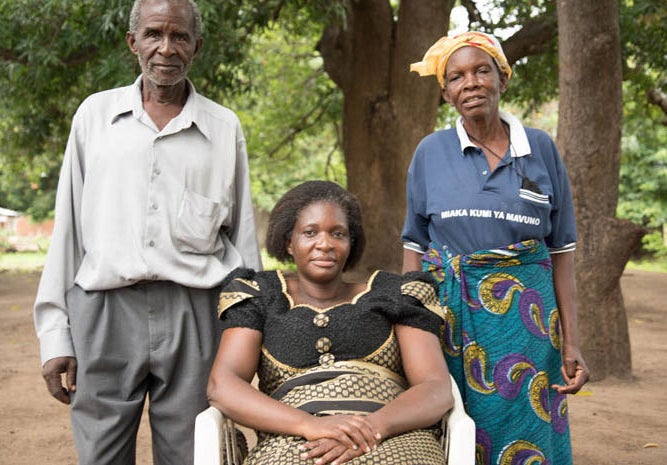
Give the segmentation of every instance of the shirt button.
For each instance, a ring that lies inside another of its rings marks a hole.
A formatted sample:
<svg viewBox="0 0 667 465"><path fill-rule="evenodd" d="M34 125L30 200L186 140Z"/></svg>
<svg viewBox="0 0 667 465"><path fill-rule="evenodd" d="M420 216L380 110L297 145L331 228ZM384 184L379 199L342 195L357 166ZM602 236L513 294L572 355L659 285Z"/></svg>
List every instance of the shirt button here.
<svg viewBox="0 0 667 465"><path fill-rule="evenodd" d="M313 318L313 322L315 326L322 328L327 327L329 323L329 319L328 315L324 314L318 314Z"/></svg>
<svg viewBox="0 0 667 465"><path fill-rule="evenodd" d="M151 207L153 210L157 210L158 209L158 205L155 203L154 202L151 206Z"/></svg>
<svg viewBox="0 0 667 465"><path fill-rule="evenodd" d="M323 337L317 340L316 344L316 348L319 353L323 354L329 352L331 348L331 342L329 338Z"/></svg>
<svg viewBox="0 0 667 465"><path fill-rule="evenodd" d="M156 169L152 172L155 173L153 174L157 176L161 174L161 170L160 169Z"/></svg>
<svg viewBox="0 0 667 465"><path fill-rule="evenodd" d="M334 363L335 359L334 355L329 353L326 353L319 356L319 364L322 366L326 366L330 365Z"/></svg>
<svg viewBox="0 0 667 465"><path fill-rule="evenodd" d="M152 239L151 242L150 240L148 244L149 246L150 247L154 247L155 245L155 243Z"/></svg>
<svg viewBox="0 0 667 465"><path fill-rule="evenodd" d="M486 176L488 172L486 171L488 170L484 170L483 172L482 170L482 175L485 175Z"/></svg>

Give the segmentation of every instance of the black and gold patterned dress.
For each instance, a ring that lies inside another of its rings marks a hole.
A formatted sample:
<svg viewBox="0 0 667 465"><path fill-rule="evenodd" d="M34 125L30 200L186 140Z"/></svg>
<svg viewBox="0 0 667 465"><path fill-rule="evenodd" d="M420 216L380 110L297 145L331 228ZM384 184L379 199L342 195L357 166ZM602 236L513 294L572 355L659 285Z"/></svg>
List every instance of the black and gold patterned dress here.
<svg viewBox="0 0 667 465"><path fill-rule="evenodd" d="M224 286L220 297L219 314L224 328L245 327L263 332L262 352L258 370L259 389L274 398L315 415L344 414L368 414L384 406L407 388L394 326L400 324L422 329L437 335L443 322L443 311L438 302L436 285L427 274L411 273L404 276L378 271L369 278L366 288L349 302L322 309L306 305L295 305L287 290L286 279L281 271L256 272L244 269L235 271ZM352 460L348 464L423 465L444 463L444 456L438 442L439 430L436 424L433 428L413 431L385 439L376 450ZM300 459L298 446L307 441L299 437L263 433L259 432L257 446L252 449L244 464L303 464L314 462Z"/></svg>

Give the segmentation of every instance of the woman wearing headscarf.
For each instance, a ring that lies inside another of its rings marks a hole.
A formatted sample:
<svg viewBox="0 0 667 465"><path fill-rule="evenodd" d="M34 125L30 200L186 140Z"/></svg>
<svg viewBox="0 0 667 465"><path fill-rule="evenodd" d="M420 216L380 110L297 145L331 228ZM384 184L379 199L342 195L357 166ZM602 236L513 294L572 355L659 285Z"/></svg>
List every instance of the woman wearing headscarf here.
<svg viewBox="0 0 667 465"><path fill-rule="evenodd" d="M443 333L443 347L450 370L463 394L466 408L477 424L476 457L478 465L528 463L567 465L572 463L566 396L577 392L590 377L579 348L575 301L574 260L576 233L573 202L565 166L551 138L543 131L524 127L517 118L498 109L500 97L513 73L497 38L480 32L468 32L452 37L441 37L411 69L423 76L436 76L444 98L460 115L454 128L437 131L424 138L418 145L409 169L407 183L407 213L402 235L404 246L403 271L429 270L440 283L440 298L448 310Z"/></svg>

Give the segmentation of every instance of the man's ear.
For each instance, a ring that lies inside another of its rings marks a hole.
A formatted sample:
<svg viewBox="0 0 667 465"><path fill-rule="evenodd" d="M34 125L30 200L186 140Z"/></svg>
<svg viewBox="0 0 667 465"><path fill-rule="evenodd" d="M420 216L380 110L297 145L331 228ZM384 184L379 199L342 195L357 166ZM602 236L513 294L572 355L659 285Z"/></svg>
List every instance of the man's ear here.
<svg viewBox="0 0 667 465"><path fill-rule="evenodd" d="M135 35L134 33L128 32L126 34L126 41L132 53L136 55L138 52L135 45L136 40Z"/></svg>
<svg viewBox="0 0 667 465"><path fill-rule="evenodd" d="M199 51L201 48L203 41L202 37L201 39L200 37L198 40L197 38L196 45L194 55L196 56Z"/></svg>
<svg viewBox="0 0 667 465"><path fill-rule="evenodd" d="M285 249L290 256L293 256L293 251L291 241L290 239L287 239L285 243Z"/></svg>

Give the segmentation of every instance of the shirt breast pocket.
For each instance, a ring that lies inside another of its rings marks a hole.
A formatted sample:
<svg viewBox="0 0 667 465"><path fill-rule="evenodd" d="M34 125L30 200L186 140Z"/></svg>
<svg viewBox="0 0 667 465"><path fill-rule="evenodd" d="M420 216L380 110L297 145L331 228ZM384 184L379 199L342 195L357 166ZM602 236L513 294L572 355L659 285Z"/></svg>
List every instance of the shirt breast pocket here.
<svg viewBox="0 0 667 465"><path fill-rule="evenodd" d="M220 204L198 193L185 189L181 201L177 217L175 231L176 235L175 240L180 251L201 254L211 254L215 249L221 222Z"/></svg>
<svg viewBox="0 0 667 465"><path fill-rule="evenodd" d="M538 205L550 205L550 196L527 189L519 189L519 194L520 198Z"/></svg>

